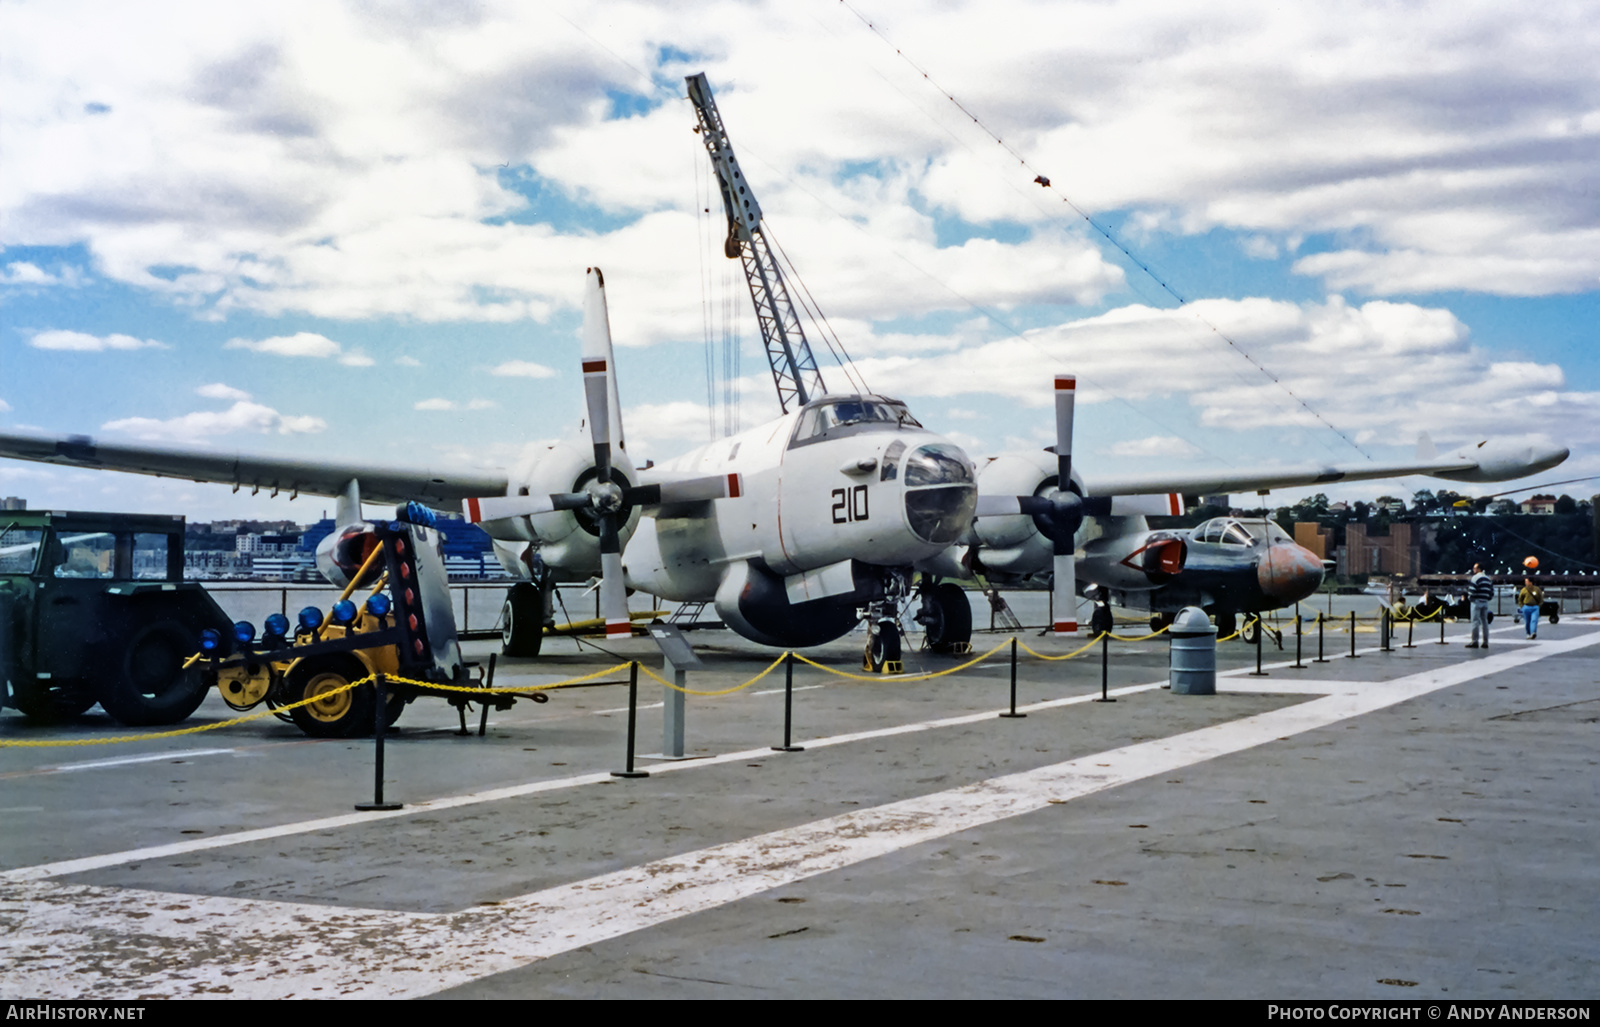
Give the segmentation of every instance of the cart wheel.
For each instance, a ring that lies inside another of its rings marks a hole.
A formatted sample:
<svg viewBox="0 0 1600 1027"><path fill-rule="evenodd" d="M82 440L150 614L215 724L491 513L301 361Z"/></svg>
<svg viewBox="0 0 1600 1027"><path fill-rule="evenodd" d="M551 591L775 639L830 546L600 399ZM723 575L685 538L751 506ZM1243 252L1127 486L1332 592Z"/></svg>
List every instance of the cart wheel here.
<svg viewBox="0 0 1600 1027"><path fill-rule="evenodd" d="M286 682L285 704L311 699L315 701L290 709L289 714L306 735L319 738L338 738L355 737L372 730L374 691L368 684L341 691L344 685L367 676L364 666L349 657L334 656L303 661L294 669Z"/></svg>

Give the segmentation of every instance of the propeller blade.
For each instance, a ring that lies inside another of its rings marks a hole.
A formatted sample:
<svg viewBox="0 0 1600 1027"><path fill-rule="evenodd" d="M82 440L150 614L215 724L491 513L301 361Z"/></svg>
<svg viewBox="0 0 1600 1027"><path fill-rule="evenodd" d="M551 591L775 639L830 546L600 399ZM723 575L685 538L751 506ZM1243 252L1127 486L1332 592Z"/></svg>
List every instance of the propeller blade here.
<svg viewBox="0 0 1600 1027"><path fill-rule="evenodd" d="M1075 558L1071 552L1063 555L1059 553L1054 557L1054 586L1053 590L1054 632L1057 636L1072 635L1078 631L1075 573Z"/></svg>
<svg viewBox="0 0 1600 1027"><path fill-rule="evenodd" d="M560 494L471 498L463 500L463 512L467 521L474 524L496 519L527 516L554 511L575 509L590 505L590 496L585 492Z"/></svg>
<svg viewBox="0 0 1600 1027"><path fill-rule="evenodd" d="M620 552L602 552L601 560L600 606L606 623L606 638L625 638L631 636L631 624L626 605L626 594Z"/></svg>
<svg viewBox="0 0 1600 1027"><path fill-rule="evenodd" d="M590 432L594 448L598 482L609 482L611 433L610 406L612 349L603 279L600 269L591 267L588 271L582 332L581 362Z"/></svg>
<svg viewBox="0 0 1600 1027"><path fill-rule="evenodd" d="M667 503L691 503L726 498L737 498L743 495L742 474L730 473L638 486L625 490L624 495L628 503L641 506L652 506Z"/></svg>
<svg viewBox="0 0 1600 1027"><path fill-rule="evenodd" d="M1070 491L1072 463L1072 442L1076 379L1074 375L1059 374L1055 377L1056 443L1055 449L1058 461L1058 488L1063 491Z"/></svg>

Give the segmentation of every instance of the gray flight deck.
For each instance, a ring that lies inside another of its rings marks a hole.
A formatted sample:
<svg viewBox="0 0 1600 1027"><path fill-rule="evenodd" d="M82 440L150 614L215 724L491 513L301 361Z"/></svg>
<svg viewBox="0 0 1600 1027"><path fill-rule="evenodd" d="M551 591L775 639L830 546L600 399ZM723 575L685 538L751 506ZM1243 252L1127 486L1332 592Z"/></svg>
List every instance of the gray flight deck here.
<svg viewBox="0 0 1600 1027"><path fill-rule="evenodd" d="M1375 634L1358 634L1359 659L1338 658L1292 670L1293 647L1267 651L1269 677L1247 677L1254 651L1236 642L1221 645L1219 695L1181 696L1164 691L1166 640L1115 645L1109 665L1115 704L1099 704L1099 654L1051 664L1024 657L1018 680L1020 719L1004 719L1009 670L1002 658L933 681L848 680L797 667L793 753L782 753L782 670L733 696L688 698L688 761L638 760L651 777L621 781L627 690L617 677L490 715L487 737L455 737L455 713L439 699L414 703L387 744L386 797L408 804L395 814L354 812L372 793L372 741L313 741L271 718L203 734L83 748L0 748L0 998L130 998L143 996L540 998L545 997L1109 997L1586 999L1600 992L1599 623L1568 616L1531 643L1503 619L1487 652L1464 649L1463 627L1419 629L1416 648L1378 654ZM691 634L705 665L690 688L725 689L753 677L775 655L721 630ZM537 661L501 660L496 685L533 684L603 668L616 660L562 639ZM96 713L73 725L37 728L9 710L0 715L0 741L99 739L125 733ZM661 686L641 679L638 753L661 753ZM859 636L807 653L836 669L859 671ZM653 644L639 638L605 648L660 669ZM952 667L952 658L907 654L907 673ZM1050 655L1072 646L1027 632L1025 642ZM232 715L212 697L190 724ZM1348 653L1348 635L1328 635L1329 655ZM980 652L1007 636L979 634Z"/></svg>

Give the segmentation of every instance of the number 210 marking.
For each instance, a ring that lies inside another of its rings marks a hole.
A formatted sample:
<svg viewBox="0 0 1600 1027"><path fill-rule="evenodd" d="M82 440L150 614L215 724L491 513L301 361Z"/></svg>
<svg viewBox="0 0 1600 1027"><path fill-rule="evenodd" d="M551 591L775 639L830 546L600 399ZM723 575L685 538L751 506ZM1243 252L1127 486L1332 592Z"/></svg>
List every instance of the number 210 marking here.
<svg viewBox="0 0 1600 1027"><path fill-rule="evenodd" d="M835 501L832 507L832 522L838 524L869 520L868 486L858 485L851 489L840 488L832 490L831 495Z"/></svg>

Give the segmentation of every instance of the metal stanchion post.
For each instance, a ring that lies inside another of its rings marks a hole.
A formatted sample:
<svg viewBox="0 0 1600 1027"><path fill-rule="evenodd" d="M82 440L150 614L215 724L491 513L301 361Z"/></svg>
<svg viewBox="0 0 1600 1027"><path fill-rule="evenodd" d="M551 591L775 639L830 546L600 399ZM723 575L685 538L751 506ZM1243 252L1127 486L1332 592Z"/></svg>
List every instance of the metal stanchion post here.
<svg viewBox="0 0 1600 1027"><path fill-rule="evenodd" d="M783 746L772 747L773 751L792 752L804 751L804 747L793 745L791 739L792 712L793 668L794 655L792 651L785 654L785 690Z"/></svg>
<svg viewBox="0 0 1600 1027"><path fill-rule="evenodd" d="M1306 669L1302 660L1302 651L1303 629L1302 617L1297 611L1296 616L1296 660L1292 669Z"/></svg>
<svg viewBox="0 0 1600 1027"><path fill-rule="evenodd" d="M1259 614L1255 617L1255 670L1247 676L1269 676L1262 668L1262 644L1265 627Z"/></svg>
<svg viewBox="0 0 1600 1027"><path fill-rule="evenodd" d="M1350 624L1349 628L1350 634L1350 658L1358 658L1356 651L1356 614L1353 609L1350 614Z"/></svg>
<svg viewBox="0 0 1600 1027"><path fill-rule="evenodd" d="M1018 640L1013 636L1010 649L1010 705L1009 712L1003 712L999 717L1010 718L1025 718L1026 714L1017 712L1016 707L1018 651Z"/></svg>
<svg viewBox="0 0 1600 1027"><path fill-rule="evenodd" d="M360 811L382 811L402 809L402 803L386 803L383 798L384 748L387 719L387 699L386 676L381 673L375 676L374 686L376 694L374 721L375 754L374 773L374 798L372 803L357 803L354 808Z"/></svg>
<svg viewBox="0 0 1600 1027"><path fill-rule="evenodd" d="M1388 607L1384 607L1380 614L1380 651L1387 652L1393 652L1390 642L1391 636L1391 624Z"/></svg>
<svg viewBox="0 0 1600 1027"><path fill-rule="evenodd" d="M1101 697L1092 701L1099 702L1115 702L1116 700L1108 697L1108 651L1110 636L1110 632L1103 632L1101 638L1102 645L1101 647L1102 693Z"/></svg>
<svg viewBox="0 0 1600 1027"><path fill-rule="evenodd" d="M492 689L496 669L498 653L491 653L485 683L485 688ZM480 722L478 733L479 737L483 737L486 732L486 726L490 703L486 696L484 701L481 705Z"/></svg>
<svg viewBox="0 0 1600 1027"><path fill-rule="evenodd" d="M1408 617L1407 622L1408 625L1407 642L1402 648L1413 648L1417 647L1413 643L1413 636L1415 621L1415 608L1413 607L1412 615Z"/></svg>
<svg viewBox="0 0 1600 1027"><path fill-rule="evenodd" d="M634 766L638 664L636 660L630 663L629 697L626 766L625 771L611 771L612 776L627 778L649 777L648 771L636 770Z"/></svg>
<svg viewBox="0 0 1600 1027"><path fill-rule="evenodd" d="M1324 663L1329 662L1325 657L1324 652L1324 645L1325 623L1323 615L1320 610L1317 615L1318 637L1318 657L1314 662Z"/></svg>
<svg viewBox="0 0 1600 1027"><path fill-rule="evenodd" d="M1437 644L1442 645L1447 645L1445 638L1445 614L1442 608L1439 611L1439 617L1440 637Z"/></svg>

